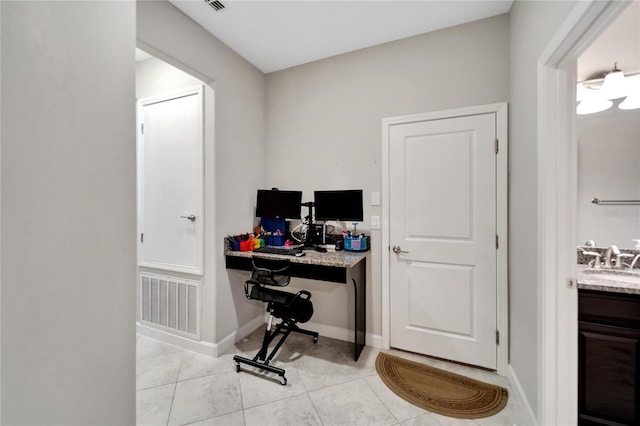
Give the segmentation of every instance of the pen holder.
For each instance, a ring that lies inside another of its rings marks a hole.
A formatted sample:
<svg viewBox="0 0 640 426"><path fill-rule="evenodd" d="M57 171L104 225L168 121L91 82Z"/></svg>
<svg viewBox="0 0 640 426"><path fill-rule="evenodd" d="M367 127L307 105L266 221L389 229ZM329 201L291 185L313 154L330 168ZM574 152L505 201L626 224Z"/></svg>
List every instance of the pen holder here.
<svg viewBox="0 0 640 426"><path fill-rule="evenodd" d="M344 249L348 251L367 251L369 246L368 242L369 238L365 236L352 237L346 236L344 238Z"/></svg>

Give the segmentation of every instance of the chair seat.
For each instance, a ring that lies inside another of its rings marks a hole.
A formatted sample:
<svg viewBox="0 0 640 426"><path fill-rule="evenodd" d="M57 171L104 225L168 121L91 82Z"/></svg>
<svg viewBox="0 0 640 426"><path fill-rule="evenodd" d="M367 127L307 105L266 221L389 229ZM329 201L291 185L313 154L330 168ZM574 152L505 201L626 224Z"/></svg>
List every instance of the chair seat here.
<svg viewBox="0 0 640 426"><path fill-rule="evenodd" d="M300 323L308 322L313 314L313 306L311 300L301 297L297 294L269 288L262 287L258 285L253 285L249 297L250 299L259 300L270 303L271 313L276 317L282 319L292 319Z"/></svg>
<svg viewBox="0 0 640 426"><path fill-rule="evenodd" d="M294 295L288 292L262 287L258 285L253 285L250 292L249 297L251 299L258 300L269 303L270 302L277 303L288 304Z"/></svg>

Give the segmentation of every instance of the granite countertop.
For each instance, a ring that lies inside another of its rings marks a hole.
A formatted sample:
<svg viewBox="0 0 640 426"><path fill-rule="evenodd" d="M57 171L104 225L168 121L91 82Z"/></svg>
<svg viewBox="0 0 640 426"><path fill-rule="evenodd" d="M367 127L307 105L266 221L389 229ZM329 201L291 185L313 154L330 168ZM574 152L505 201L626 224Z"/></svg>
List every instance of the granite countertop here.
<svg viewBox="0 0 640 426"><path fill-rule="evenodd" d="M640 271L633 269L635 271L614 269L597 269L584 265L577 265L577 279L578 289L590 290L619 293L634 294L640 294Z"/></svg>
<svg viewBox="0 0 640 426"><path fill-rule="evenodd" d="M250 251L233 251L225 243L225 248L224 252L225 256L230 256L251 258L255 256L259 257L279 259L285 259L293 261L297 263L329 266L352 267L367 256L367 252L336 251L331 249L324 253L319 252L312 250L305 250L305 256L300 256L302 257L275 254L261 253Z"/></svg>

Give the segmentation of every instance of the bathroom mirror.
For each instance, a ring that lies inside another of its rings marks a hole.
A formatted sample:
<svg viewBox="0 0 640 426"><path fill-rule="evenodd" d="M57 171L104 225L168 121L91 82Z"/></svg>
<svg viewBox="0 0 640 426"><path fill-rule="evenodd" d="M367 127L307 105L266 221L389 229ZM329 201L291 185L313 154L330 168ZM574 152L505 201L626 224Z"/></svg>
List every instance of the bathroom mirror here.
<svg viewBox="0 0 640 426"><path fill-rule="evenodd" d="M616 245L621 248L635 248L634 239L640 239L640 204L593 204L591 199L610 200L640 200L640 109L622 110L617 107L625 98L612 100L612 105L608 110L586 115L577 115L576 126L578 174L577 211L577 245L582 245L589 240L594 240L598 247ZM599 73L610 71L614 64L627 75L640 73L640 2L633 2L590 46L577 61L577 78L579 82L592 78Z"/></svg>

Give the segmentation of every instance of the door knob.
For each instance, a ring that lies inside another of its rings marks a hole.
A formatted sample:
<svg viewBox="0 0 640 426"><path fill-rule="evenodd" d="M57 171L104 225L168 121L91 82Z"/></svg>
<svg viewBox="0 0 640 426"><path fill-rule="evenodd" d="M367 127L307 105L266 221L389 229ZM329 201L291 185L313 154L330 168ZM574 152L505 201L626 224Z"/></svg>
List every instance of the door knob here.
<svg viewBox="0 0 640 426"><path fill-rule="evenodd" d="M397 246L397 245L393 247L392 250L395 254L408 253L410 252L406 251L403 251L400 246Z"/></svg>
<svg viewBox="0 0 640 426"><path fill-rule="evenodd" d="M195 222L196 218L197 217L193 214L191 214L187 216L181 216L179 217L184 218L190 220L191 222Z"/></svg>

